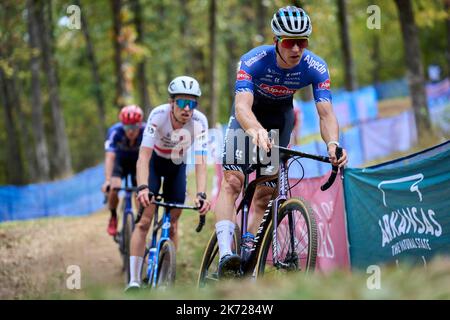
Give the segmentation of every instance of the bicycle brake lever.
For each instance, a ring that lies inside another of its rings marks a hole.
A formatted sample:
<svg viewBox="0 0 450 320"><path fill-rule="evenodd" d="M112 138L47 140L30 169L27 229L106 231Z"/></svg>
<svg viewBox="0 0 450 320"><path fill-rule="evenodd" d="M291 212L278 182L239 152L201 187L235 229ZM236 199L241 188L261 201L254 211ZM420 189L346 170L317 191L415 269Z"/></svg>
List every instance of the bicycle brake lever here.
<svg viewBox="0 0 450 320"><path fill-rule="evenodd" d="M329 189L334 182L338 173L339 169L339 167L337 166L332 166L332 172L327 182L319 188L323 191ZM342 155L342 148L338 147L336 149L336 158L339 160Z"/></svg>
<svg viewBox="0 0 450 320"><path fill-rule="evenodd" d="M196 228L196 232L200 232L202 229L205 223L205 215L200 215L199 218L199 222ZM201 199L199 199L200 205L201 206L197 208L200 209L203 205L204 201Z"/></svg>
<svg viewBox="0 0 450 320"><path fill-rule="evenodd" d="M200 215L199 218L199 222L197 227L196 228L196 232L200 232L205 224L205 215Z"/></svg>

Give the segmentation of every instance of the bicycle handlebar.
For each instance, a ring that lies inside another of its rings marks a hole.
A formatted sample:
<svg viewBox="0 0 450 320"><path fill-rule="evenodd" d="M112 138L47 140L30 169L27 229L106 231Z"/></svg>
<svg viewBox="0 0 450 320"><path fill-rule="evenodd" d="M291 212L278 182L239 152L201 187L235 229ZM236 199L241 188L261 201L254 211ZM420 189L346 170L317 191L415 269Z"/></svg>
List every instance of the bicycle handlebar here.
<svg viewBox="0 0 450 320"><path fill-rule="evenodd" d="M135 192L137 191L137 187L116 187L114 188L113 189L113 190L118 192L119 191L131 192Z"/></svg>
<svg viewBox="0 0 450 320"><path fill-rule="evenodd" d="M137 187L116 187L112 189L117 192L121 191L130 192L135 192L137 191ZM108 194L111 189L110 186L107 186L106 191L104 197L103 204L106 204L108 200Z"/></svg>
<svg viewBox="0 0 450 320"><path fill-rule="evenodd" d="M201 199L200 202L201 203L200 207L192 206L188 206L183 204L171 203L167 203L159 201L151 201L152 204L170 209L174 208L183 209L188 209L197 211L198 210L203 206L203 202ZM205 215L200 215L199 218L199 222L196 228L196 232L200 232L205 224ZM145 208L141 204L139 207L138 215L136 219L135 224L139 222L142 216L143 212Z"/></svg>
<svg viewBox="0 0 450 320"><path fill-rule="evenodd" d="M327 163L331 163L330 157L309 154L294 150L283 147L276 145L272 147L279 149L281 154L288 155L286 156L292 157L297 156L311 159ZM332 165L332 172L326 183L319 188L323 191L329 189L334 182L336 177L340 167ZM336 149L336 156L338 161L342 155L342 148L338 147Z"/></svg>

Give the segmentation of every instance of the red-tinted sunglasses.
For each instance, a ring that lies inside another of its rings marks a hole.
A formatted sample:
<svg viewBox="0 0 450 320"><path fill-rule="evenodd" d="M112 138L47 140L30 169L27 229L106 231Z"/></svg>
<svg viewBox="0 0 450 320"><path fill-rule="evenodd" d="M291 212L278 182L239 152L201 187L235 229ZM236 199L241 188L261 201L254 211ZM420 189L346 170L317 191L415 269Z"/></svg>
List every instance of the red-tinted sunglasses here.
<svg viewBox="0 0 450 320"><path fill-rule="evenodd" d="M281 38L283 37L277 37L277 39L280 43L282 47L288 49L292 49L296 44L300 49L304 49L308 47L308 39L306 38L293 38L287 37Z"/></svg>

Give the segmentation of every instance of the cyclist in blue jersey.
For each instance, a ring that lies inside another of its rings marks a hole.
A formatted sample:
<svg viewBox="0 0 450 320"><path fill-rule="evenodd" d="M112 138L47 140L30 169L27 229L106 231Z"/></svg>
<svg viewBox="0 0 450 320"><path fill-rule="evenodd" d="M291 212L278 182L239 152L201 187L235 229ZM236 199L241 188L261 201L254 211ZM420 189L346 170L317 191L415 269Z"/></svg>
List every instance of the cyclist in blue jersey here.
<svg viewBox="0 0 450 320"><path fill-rule="evenodd" d="M109 189L108 201L108 205L111 212L111 216L108 225L107 231L109 235L114 236L117 232L117 216L118 194L113 188L121 187L122 178L126 178L131 173L133 186L136 186L136 164L138 157L140 144L142 140L145 127L145 123L142 122L144 114L141 108L135 105L130 105L122 108L119 115L120 122L113 125L108 131L105 143L105 181L102 186L102 190L105 194Z"/></svg>
<svg viewBox="0 0 450 320"><path fill-rule="evenodd" d="M328 153L334 165L341 167L347 163L347 154L345 149L341 158L336 160L336 149L339 145L339 126L332 107L332 99L330 89L330 79L327 65L323 59L307 49L312 28L310 18L303 9L292 6L288 6L279 9L273 16L271 23L274 44L256 47L241 57L238 67L235 89L235 100L224 141L223 164L224 176L215 209L216 219L216 229L220 258L218 273L220 277L234 275L240 266L240 257L232 253L231 246L235 227L234 216L234 205L243 185L244 176L243 172L254 159L251 154L257 145L267 153L273 145L269 136L268 130L276 130L279 145L287 147L294 124L293 97L296 90L312 84L316 107L320 120L321 137L327 145ZM249 232L255 233L273 191L274 183L270 182L257 187L253 202L255 217L249 224ZM245 144L236 143L242 136L243 131L251 141ZM272 166L257 171L257 175L269 174Z"/></svg>

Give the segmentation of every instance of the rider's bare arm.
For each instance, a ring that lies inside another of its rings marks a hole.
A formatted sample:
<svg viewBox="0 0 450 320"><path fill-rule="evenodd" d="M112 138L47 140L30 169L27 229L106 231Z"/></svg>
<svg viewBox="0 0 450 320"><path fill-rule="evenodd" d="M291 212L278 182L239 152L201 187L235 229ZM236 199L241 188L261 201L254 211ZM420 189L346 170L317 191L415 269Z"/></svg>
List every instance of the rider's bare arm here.
<svg viewBox="0 0 450 320"><path fill-rule="evenodd" d="M202 192L206 192L207 174L207 167L206 156L202 155L196 155L195 158L195 167L196 179L197 193Z"/></svg>
<svg viewBox="0 0 450 320"><path fill-rule="evenodd" d="M327 144L331 141L339 141L339 127L338 122L333 110L331 102L316 102L316 107L319 115L320 121L320 129L322 138L327 145L329 154L333 164L342 167L347 163L347 155L345 149L344 149L341 157L338 161L335 154L337 145L333 144Z"/></svg>
<svg viewBox="0 0 450 320"><path fill-rule="evenodd" d="M111 179L113 167L115 159L115 153L113 152L106 152L105 155L105 180L109 180L108 181Z"/></svg>
<svg viewBox="0 0 450 320"><path fill-rule="evenodd" d="M322 138L326 144L330 141L338 141L339 135L339 127L338 122L333 110L331 102L317 102L316 105L320 120L320 130Z"/></svg>
<svg viewBox="0 0 450 320"><path fill-rule="evenodd" d="M105 182L109 183L111 179L113 169L115 158L115 153L110 151L107 151L105 154Z"/></svg>
<svg viewBox="0 0 450 320"><path fill-rule="evenodd" d="M153 149L151 148L141 146L139 150L139 155L138 160L136 166L136 177L138 186L141 185L146 184L148 183L149 173L149 165Z"/></svg>
<svg viewBox="0 0 450 320"><path fill-rule="evenodd" d="M139 186L148 184L149 172L149 165L153 150L152 148L141 146L139 150L139 155L138 160L136 164L136 173L137 185ZM149 192L149 188L138 191L138 199L141 204L146 208L150 204L150 200L147 195Z"/></svg>
<svg viewBox="0 0 450 320"><path fill-rule="evenodd" d="M253 137L253 143L258 145L263 148L267 151L271 146L268 136L267 132L259 122L254 114L252 110L253 100L254 98L252 93L248 92L238 92L235 96L235 110L236 118L239 123L246 133Z"/></svg>

